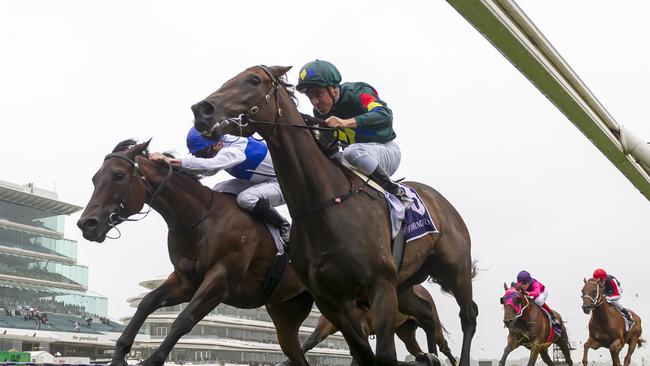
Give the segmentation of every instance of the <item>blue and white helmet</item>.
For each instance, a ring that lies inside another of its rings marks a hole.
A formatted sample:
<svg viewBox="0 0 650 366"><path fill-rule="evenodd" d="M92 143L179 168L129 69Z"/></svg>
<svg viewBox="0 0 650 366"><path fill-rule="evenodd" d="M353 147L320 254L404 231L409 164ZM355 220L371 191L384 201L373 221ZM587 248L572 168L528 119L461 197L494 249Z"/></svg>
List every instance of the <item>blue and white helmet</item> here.
<svg viewBox="0 0 650 366"><path fill-rule="evenodd" d="M186 139L186 143L189 151L193 156L198 152L216 143L217 141L212 140L205 137L193 126L189 131Z"/></svg>

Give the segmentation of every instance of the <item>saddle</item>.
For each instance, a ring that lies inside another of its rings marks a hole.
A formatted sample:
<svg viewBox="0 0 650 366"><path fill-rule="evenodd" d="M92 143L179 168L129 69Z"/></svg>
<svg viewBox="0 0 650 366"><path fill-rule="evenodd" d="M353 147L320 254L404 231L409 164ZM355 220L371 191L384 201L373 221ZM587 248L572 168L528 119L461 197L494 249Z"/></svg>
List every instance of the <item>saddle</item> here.
<svg viewBox="0 0 650 366"><path fill-rule="evenodd" d="M546 341L548 343L552 343L556 335L557 336L562 336L562 331L561 327L556 326L550 313L547 312L543 307L539 307L546 316L547 320L548 320L551 331L550 331Z"/></svg>

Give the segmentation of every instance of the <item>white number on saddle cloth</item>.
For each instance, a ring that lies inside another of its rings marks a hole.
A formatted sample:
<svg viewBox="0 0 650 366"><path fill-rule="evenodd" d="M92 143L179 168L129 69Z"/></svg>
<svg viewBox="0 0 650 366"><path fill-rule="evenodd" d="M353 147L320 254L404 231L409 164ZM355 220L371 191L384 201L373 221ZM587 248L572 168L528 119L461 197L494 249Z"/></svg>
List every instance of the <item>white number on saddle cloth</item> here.
<svg viewBox="0 0 650 366"><path fill-rule="evenodd" d="M416 194L415 190L410 187L403 185L402 186L405 190L406 195L412 199L414 203L411 207L411 209L420 215L423 216L425 215L426 209L418 198L417 194Z"/></svg>

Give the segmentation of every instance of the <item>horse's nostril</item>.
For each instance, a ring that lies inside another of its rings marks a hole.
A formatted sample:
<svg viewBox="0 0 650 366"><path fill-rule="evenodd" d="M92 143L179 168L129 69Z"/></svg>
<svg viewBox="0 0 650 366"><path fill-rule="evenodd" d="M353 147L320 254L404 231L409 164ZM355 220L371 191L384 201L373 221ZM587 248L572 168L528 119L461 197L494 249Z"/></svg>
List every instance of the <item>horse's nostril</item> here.
<svg viewBox="0 0 650 366"><path fill-rule="evenodd" d="M215 108L210 102L202 101L192 106L192 110L196 120L201 121L199 120L209 119L213 116L215 112Z"/></svg>
<svg viewBox="0 0 650 366"><path fill-rule="evenodd" d="M97 220L93 218L89 218L82 222L80 221L78 224L79 227L83 230L92 230L96 228L97 228L98 224L98 220Z"/></svg>
<svg viewBox="0 0 650 366"><path fill-rule="evenodd" d="M214 113L215 109L214 108L210 103L204 102L200 104L200 112L202 116L207 117L211 117Z"/></svg>

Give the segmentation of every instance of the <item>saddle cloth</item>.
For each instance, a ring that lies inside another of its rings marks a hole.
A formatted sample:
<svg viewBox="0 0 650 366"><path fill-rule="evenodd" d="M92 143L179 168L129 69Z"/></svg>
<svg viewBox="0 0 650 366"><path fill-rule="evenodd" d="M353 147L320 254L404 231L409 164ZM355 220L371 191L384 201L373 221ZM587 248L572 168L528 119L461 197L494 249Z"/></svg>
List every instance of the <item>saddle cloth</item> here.
<svg viewBox="0 0 650 366"><path fill-rule="evenodd" d="M625 326L625 331L626 333L630 331L631 328L634 324L634 322L629 322L627 318L625 316L622 311L618 311L619 313L623 318ZM631 310L627 309L626 310L631 314L632 314Z"/></svg>
<svg viewBox="0 0 650 366"><path fill-rule="evenodd" d="M416 190L406 185L399 183L405 191L408 196L415 202L407 211L399 199L393 195L385 191L382 187L354 168L348 165L344 165L365 181L370 186L384 195L390 207L390 216L391 222L392 238L396 237L402 228L404 231L404 237L406 243L424 236L428 234L434 234L439 232L429 213L428 209L420 197Z"/></svg>
<svg viewBox="0 0 650 366"><path fill-rule="evenodd" d="M550 330L549 335L546 340L546 343L553 343L555 336L561 336L561 332L560 334L557 329L553 326L553 321L551 315L542 307L540 307L540 308L546 316L549 323L549 328Z"/></svg>

